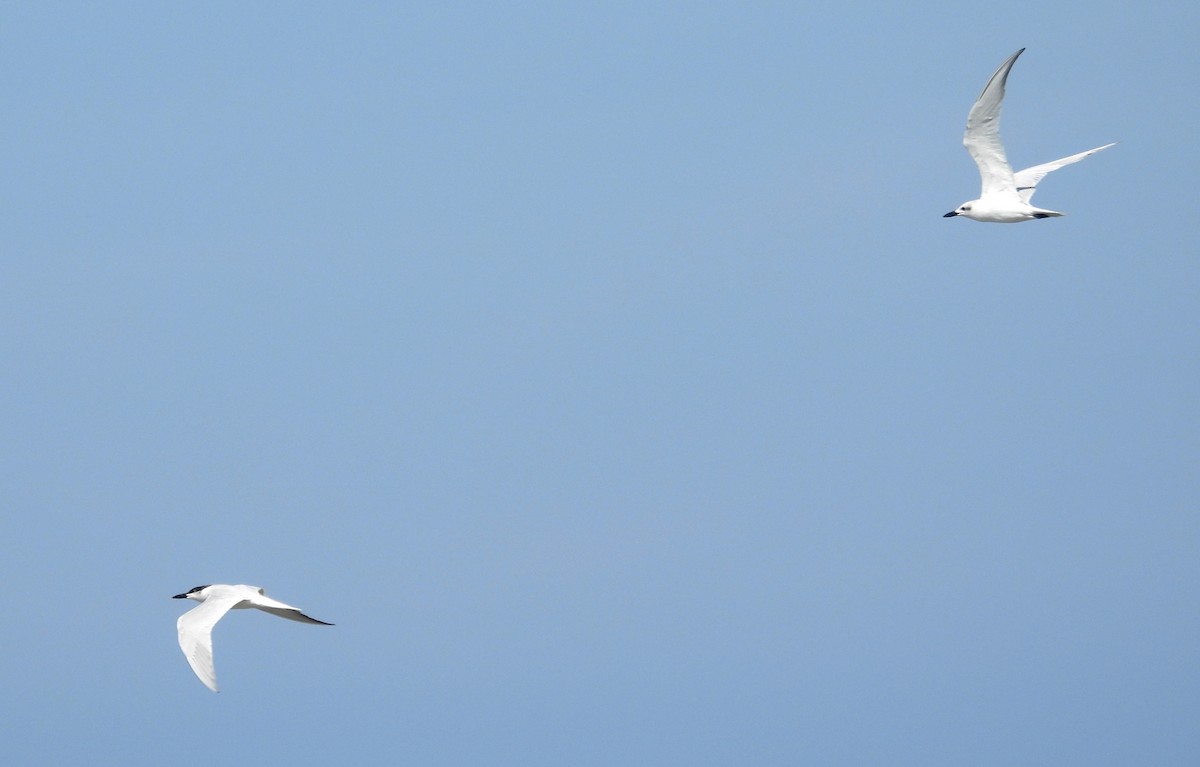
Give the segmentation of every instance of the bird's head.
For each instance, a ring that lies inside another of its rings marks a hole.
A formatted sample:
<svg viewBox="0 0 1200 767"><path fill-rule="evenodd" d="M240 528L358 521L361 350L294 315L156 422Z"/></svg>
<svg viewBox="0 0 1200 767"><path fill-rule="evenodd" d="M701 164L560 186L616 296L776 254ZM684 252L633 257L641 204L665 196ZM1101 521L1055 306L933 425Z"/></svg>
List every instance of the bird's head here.
<svg viewBox="0 0 1200 767"><path fill-rule="evenodd" d="M190 599L202 602L206 599L210 585L204 585L195 587L186 592L172 596L175 599Z"/></svg>
<svg viewBox="0 0 1200 767"><path fill-rule="evenodd" d="M972 201L964 203L954 210L943 215L943 217L953 217L962 215L965 216L970 217L973 203L977 201Z"/></svg>

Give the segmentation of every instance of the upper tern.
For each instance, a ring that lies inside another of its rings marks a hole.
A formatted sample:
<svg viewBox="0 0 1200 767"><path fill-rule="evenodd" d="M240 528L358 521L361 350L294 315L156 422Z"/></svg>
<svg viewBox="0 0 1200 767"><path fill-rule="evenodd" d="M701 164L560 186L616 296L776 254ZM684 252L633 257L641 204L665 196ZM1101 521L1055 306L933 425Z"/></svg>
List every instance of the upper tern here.
<svg viewBox="0 0 1200 767"><path fill-rule="evenodd" d="M964 203L943 217L964 216L978 221L1010 223L1065 215L1060 212L1033 207L1029 202L1039 181L1050 172L1112 146L1115 142L1013 173L999 135L999 119L1007 78L1013 65L1024 50L1023 47L1007 59L991 77L969 112L963 143L979 168L982 182L981 198Z"/></svg>
<svg viewBox="0 0 1200 767"><path fill-rule="evenodd" d="M320 625L334 625L310 617L296 608L265 596L265 590L256 586L215 584L195 587L184 593L175 595L174 599L189 599L199 602L198 606L180 616L177 622L179 644L192 669L200 680L212 691L218 691L213 661L211 632L215 624L231 609L255 608L289 620Z"/></svg>

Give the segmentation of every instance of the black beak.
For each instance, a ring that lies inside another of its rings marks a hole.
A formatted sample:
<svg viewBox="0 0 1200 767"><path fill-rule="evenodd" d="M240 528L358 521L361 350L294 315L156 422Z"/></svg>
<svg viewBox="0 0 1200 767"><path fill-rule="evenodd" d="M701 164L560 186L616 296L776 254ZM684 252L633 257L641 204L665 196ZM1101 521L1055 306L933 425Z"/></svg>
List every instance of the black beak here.
<svg viewBox="0 0 1200 767"><path fill-rule="evenodd" d="M943 217L953 217L959 215L955 210L943 215Z"/></svg>
<svg viewBox="0 0 1200 767"><path fill-rule="evenodd" d="M178 599L185 598L188 596L185 594L178 594L171 597L174 599Z"/></svg>

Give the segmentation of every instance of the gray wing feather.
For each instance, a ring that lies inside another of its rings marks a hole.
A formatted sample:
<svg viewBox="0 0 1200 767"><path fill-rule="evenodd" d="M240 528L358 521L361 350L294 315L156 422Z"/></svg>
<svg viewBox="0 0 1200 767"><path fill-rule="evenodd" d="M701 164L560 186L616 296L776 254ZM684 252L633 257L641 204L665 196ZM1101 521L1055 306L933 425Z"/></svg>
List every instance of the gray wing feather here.
<svg viewBox="0 0 1200 767"><path fill-rule="evenodd" d="M1007 77L1016 60L1026 49L1022 48L1007 59L993 74L969 112L963 143L977 165L981 176L982 193L980 198L997 195L1010 195L1015 198L1017 194L1014 176L1006 156L999 132L999 121Z"/></svg>
<svg viewBox="0 0 1200 767"><path fill-rule="evenodd" d="M1091 155L1115 145L1116 141L1109 144L1056 160L1019 171L1014 176L1017 191L1023 201L1028 203L1036 190L1037 184L1049 173L1062 167L1079 161Z"/></svg>
<svg viewBox="0 0 1200 767"><path fill-rule="evenodd" d="M209 599L179 617L177 621L178 641L187 661L198 678L212 691L218 692L213 661L211 633L214 626L241 599L234 597Z"/></svg>
<svg viewBox="0 0 1200 767"><path fill-rule="evenodd" d="M323 625L335 625L315 619L305 614L296 608L266 596L260 588L259 593L247 599L248 603L255 608L279 617L299 622Z"/></svg>

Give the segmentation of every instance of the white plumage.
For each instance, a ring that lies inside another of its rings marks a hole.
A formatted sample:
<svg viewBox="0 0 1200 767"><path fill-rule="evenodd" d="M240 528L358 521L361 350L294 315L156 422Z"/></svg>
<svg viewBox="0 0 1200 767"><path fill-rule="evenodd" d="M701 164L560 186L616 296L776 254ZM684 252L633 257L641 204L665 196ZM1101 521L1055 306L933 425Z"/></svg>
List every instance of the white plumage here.
<svg viewBox="0 0 1200 767"><path fill-rule="evenodd" d="M978 167L981 178L981 198L964 203L943 217L964 216L978 221L1008 223L1065 215L1059 212L1033 207L1029 202L1042 178L1049 173L1114 145L1112 143L1013 173L999 135L999 120L1008 74L1024 49L1023 47L1007 59L993 74L969 112L963 143Z"/></svg>
<svg viewBox="0 0 1200 767"><path fill-rule="evenodd" d="M294 607L267 597L263 589L255 586L214 584L196 587L182 594L174 595L175 599L189 599L199 602L198 606L180 616L177 622L179 644L189 664L199 679L211 690L218 691L213 660L211 632L216 623L230 610L254 608L287 619L305 623L324 625L334 625L310 617Z"/></svg>

